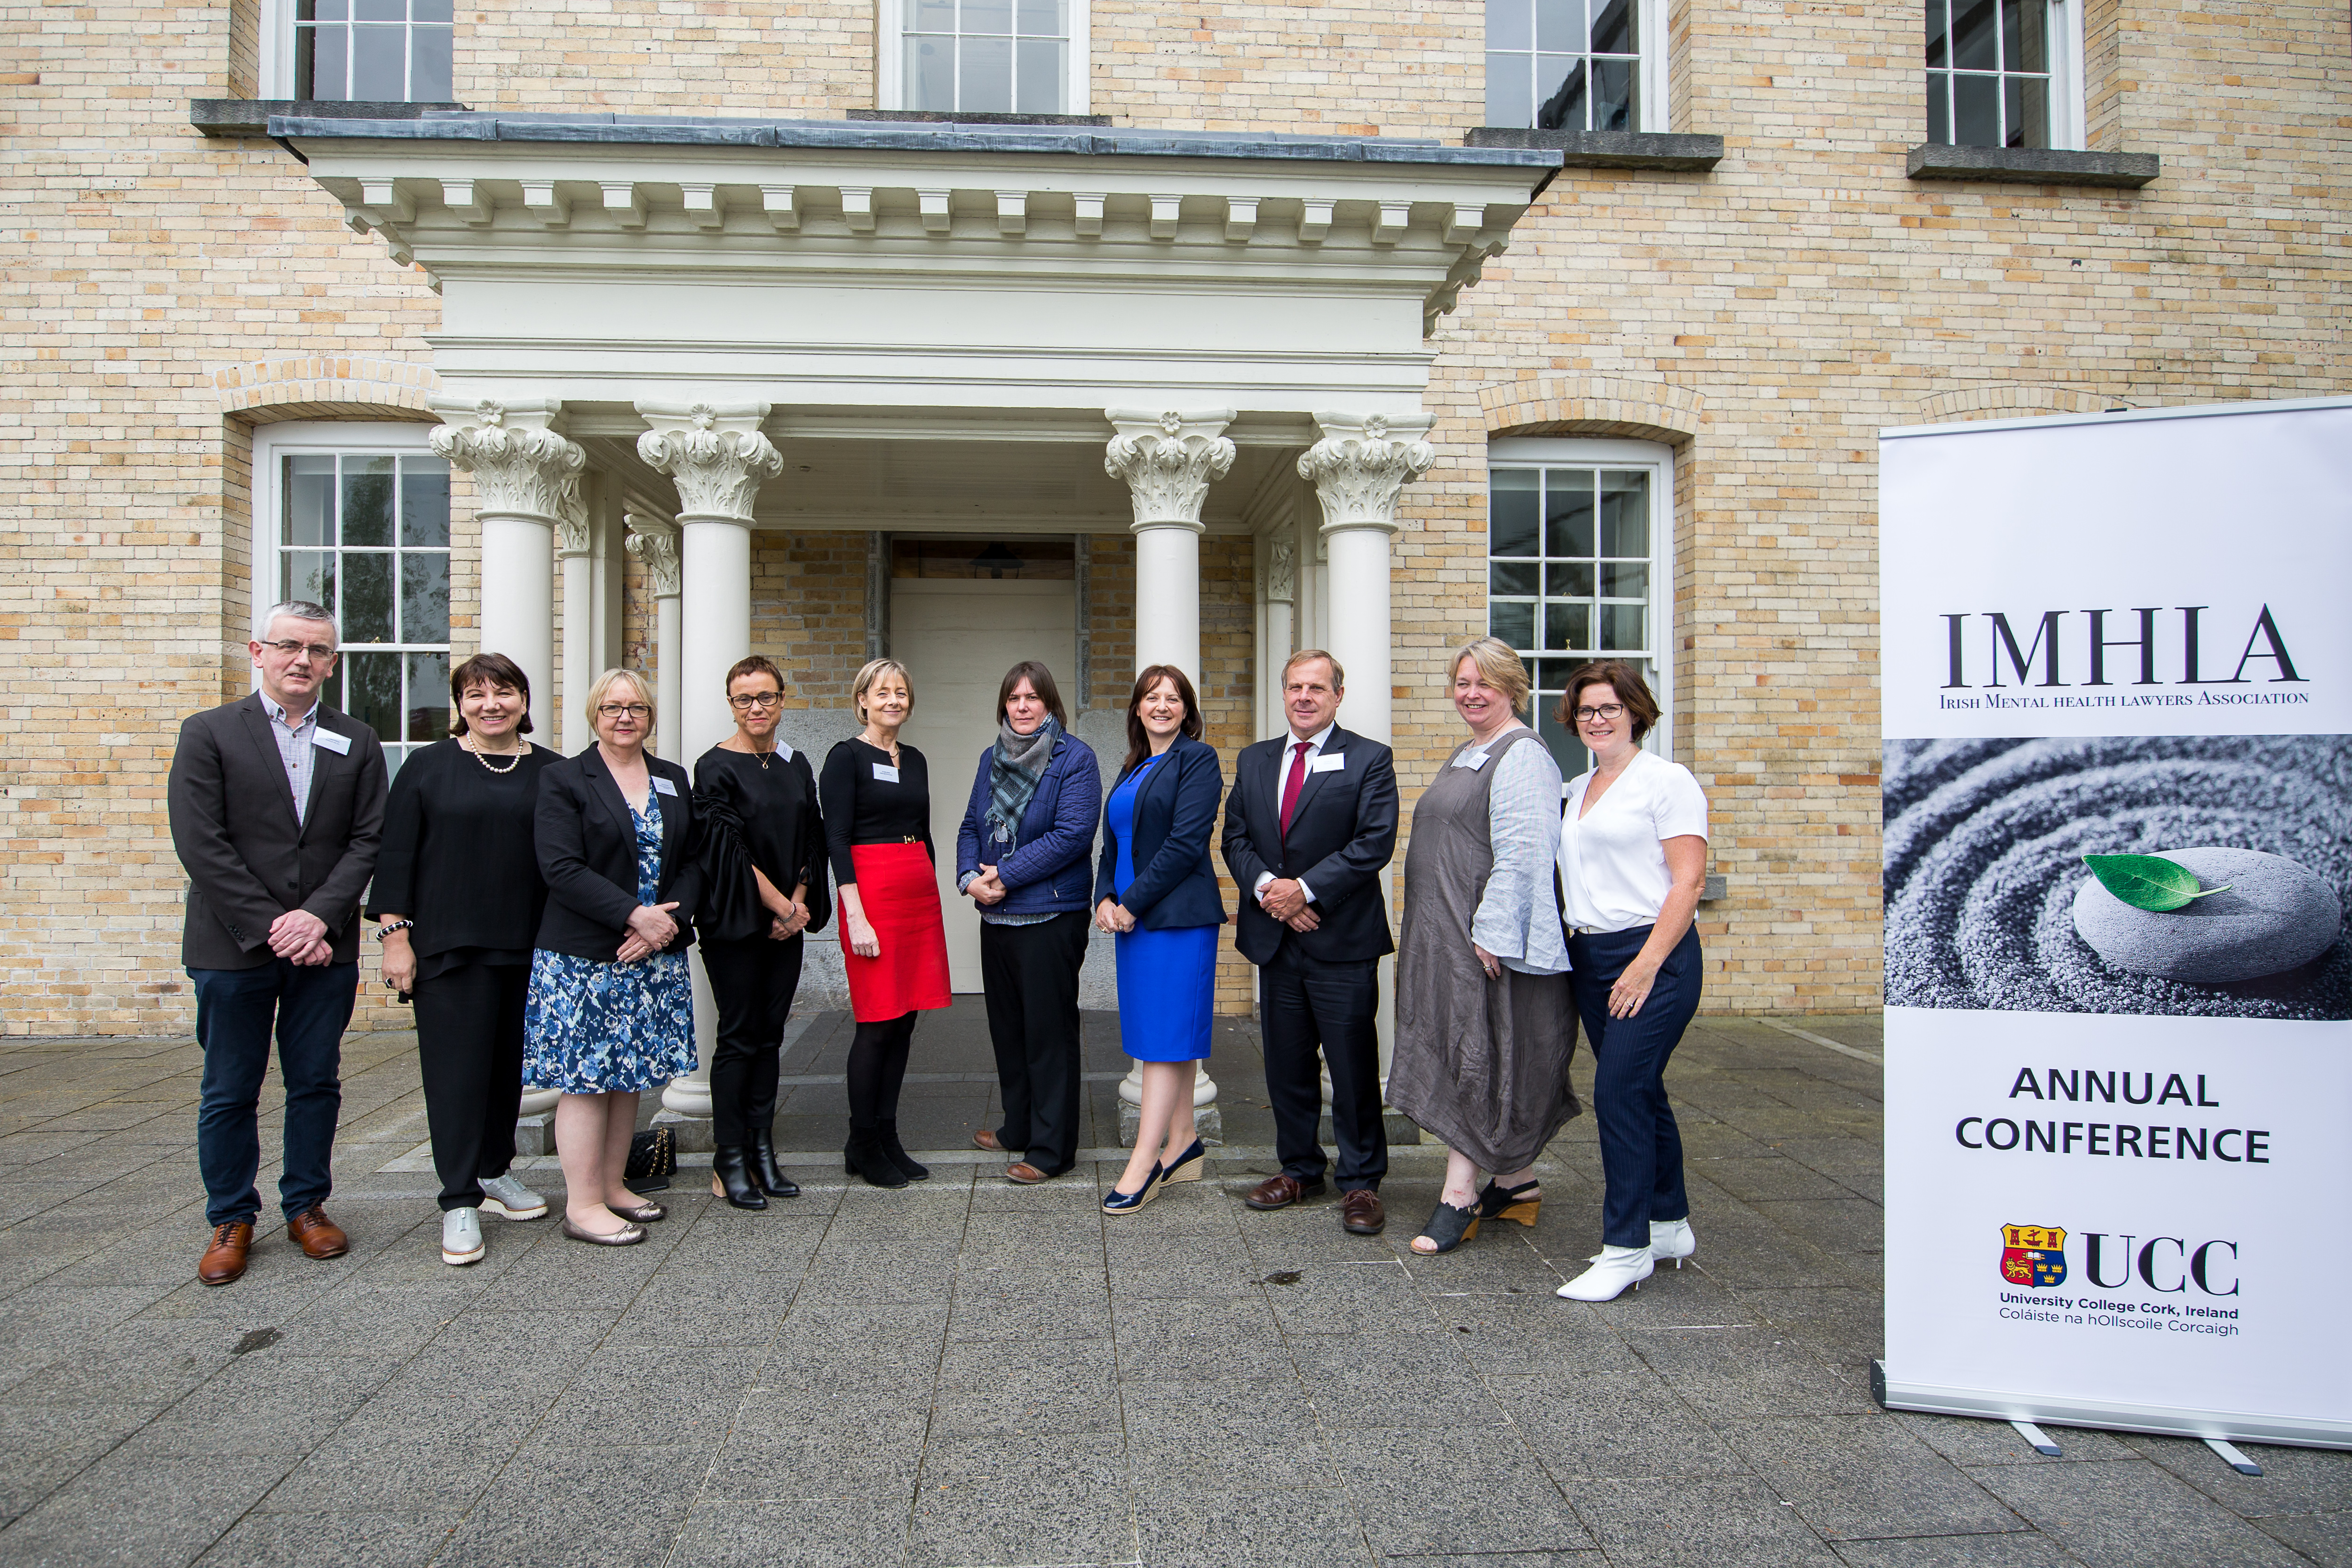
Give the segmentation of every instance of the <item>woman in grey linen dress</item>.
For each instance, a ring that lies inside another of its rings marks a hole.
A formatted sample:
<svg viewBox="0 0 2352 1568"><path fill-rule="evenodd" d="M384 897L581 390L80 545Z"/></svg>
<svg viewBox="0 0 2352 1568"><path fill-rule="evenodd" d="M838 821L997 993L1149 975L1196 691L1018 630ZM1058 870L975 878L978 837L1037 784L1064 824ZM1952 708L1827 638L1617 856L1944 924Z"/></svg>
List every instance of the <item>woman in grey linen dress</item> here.
<svg viewBox="0 0 2352 1568"><path fill-rule="evenodd" d="M1447 1173L1439 1204L1412 1247L1422 1255L1447 1252L1474 1237L1482 1218L1509 1218L1532 1226L1542 1201L1533 1162L1567 1120L1581 1112L1567 1075L1576 1037L1576 1016L1549 858L1558 852L1560 773L1542 741L1516 716L1531 686L1520 658L1499 640L1486 637L1456 651L1450 695L1471 731L1421 796L1413 811L1405 869L1396 995L1396 1037L1387 1100L1448 1147ZM1482 1193L1474 1184L1482 1168L1492 1175Z"/></svg>

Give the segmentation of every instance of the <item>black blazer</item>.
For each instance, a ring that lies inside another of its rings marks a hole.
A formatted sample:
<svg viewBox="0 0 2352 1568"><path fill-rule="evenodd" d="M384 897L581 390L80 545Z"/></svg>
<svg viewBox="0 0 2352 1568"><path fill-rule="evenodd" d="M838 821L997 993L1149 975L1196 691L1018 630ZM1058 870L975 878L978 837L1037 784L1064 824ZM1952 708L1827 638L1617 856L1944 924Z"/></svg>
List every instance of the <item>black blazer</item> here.
<svg viewBox="0 0 2352 1568"><path fill-rule="evenodd" d="M1141 784L1134 803L1131 858L1138 874L1123 897L1114 889L1118 844L1106 816L1095 890L1096 904L1108 898L1128 910L1141 929L1170 929L1223 924L1227 921L1209 850L1222 785L1221 763L1214 748L1180 734L1163 761ZM1111 794L1132 770L1122 770Z"/></svg>
<svg viewBox="0 0 2352 1568"><path fill-rule="evenodd" d="M270 924L289 909L302 908L324 921L337 963L356 962L359 945L358 909L376 864L388 786L380 742L372 729L320 703L317 729L348 740L344 752L313 743L311 792L304 817L298 821L287 773L257 693L184 720L166 784L169 817L175 851L189 878L181 961L189 969L252 969L276 961L267 944Z"/></svg>
<svg viewBox="0 0 2352 1568"><path fill-rule="evenodd" d="M1393 951L1380 874L1393 858L1399 825L1399 797L1390 747L1335 725L1318 761L1344 757L1342 767L1307 774L1286 837L1280 830L1280 790L1292 735L1258 742L1244 750L1237 762L1235 784L1228 802L1221 848L1241 893L1236 947L1255 963L1270 963L1286 939L1307 957L1329 963L1374 959ZM1321 924L1314 932L1296 932L1260 908L1253 892L1259 875L1269 872L1278 878L1305 879Z"/></svg>
<svg viewBox="0 0 2352 1568"><path fill-rule="evenodd" d="M535 946L541 949L606 962L614 960L638 902L635 830L625 798L593 742L585 751L547 768L541 775L535 825L535 853L549 892ZM681 952L695 940L691 921L701 901L702 882L698 861L689 851L692 837L691 784L683 767L649 754L646 758L652 779L668 781L675 794L652 789L663 821L661 866L655 901L679 904L671 913L680 930L665 952Z"/></svg>

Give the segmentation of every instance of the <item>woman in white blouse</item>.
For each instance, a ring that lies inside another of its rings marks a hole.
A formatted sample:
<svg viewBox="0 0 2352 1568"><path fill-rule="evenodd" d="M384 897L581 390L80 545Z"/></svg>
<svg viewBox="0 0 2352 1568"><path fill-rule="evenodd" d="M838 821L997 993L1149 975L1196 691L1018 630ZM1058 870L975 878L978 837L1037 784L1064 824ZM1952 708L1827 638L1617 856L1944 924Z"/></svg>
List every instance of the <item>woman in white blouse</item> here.
<svg viewBox="0 0 2352 1568"><path fill-rule="evenodd" d="M1707 802L1688 769L1641 750L1640 742L1662 713L1637 668L1622 659L1585 664L1572 674L1558 714L1590 749L1596 765L1566 786L1558 859L1574 994L1596 1064L1593 1100L1604 1170L1603 1247L1589 1269L1557 1291L1574 1300L1608 1300L1653 1273L1656 1259L1681 1259L1694 1251L1679 1135L1664 1085L1664 1067L1700 1004L1703 957L1693 921L1704 882L1707 837Z"/></svg>

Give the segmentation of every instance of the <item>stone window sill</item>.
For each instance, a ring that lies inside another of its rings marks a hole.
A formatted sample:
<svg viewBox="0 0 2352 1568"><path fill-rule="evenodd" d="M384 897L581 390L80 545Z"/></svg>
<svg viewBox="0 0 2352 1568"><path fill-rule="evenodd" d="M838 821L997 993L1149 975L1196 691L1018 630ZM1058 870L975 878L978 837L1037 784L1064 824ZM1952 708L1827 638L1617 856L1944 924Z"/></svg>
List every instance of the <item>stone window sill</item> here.
<svg viewBox="0 0 2352 1568"><path fill-rule="evenodd" d="M271 115L300 115L311 118L385 120L419 119L428 110L464 111L467 107L459 103L434 103L326 100L200 99L189 100L189 123L207 136L241 137L267 135L267 122Z"/></svg>
<svg viewBox="0 0 2352 1568"><path fill-rule="evenodd" d="M1724 155L1723 137L1709 134L1571 131L1481 126L1468 131L1463 139L1465 146L1551 150L1561 153L1563 168L1595 167L1668 172L1704 172L1712 170Z"/></svg>
<svg viewBox="0 0 2352 1568"><path fill-rule="evenodd" d="M1925 143L1909 149L1906 172L1913 180L1952 180L2050 185L2054 184L2133 188L2142 187L2158 177L2160 160L2157 154L2047 149L2024 149Z"/></svg>
<svg viewBox="0 0 2352 1568"><path fill-rule="evenodd" d="M883 121L982 126L1017 126L1027 125L1109 127L1113 123L1109 115L1076 115L1037 113L955 112L926 110L889 110L875 109L852 109L845 111L845 118L851 121Z"/></svg>

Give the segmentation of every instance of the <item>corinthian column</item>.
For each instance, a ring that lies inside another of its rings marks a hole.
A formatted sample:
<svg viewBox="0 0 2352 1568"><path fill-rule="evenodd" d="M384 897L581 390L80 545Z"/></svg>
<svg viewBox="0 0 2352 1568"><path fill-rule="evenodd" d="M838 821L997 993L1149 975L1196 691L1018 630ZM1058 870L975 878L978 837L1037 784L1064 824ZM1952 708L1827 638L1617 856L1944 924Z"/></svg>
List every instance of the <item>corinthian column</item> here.
<svg viewBox="0 0 2352 1568"><path fill-rule="evenodd" d="M681 574L678 528L674 524L632 512L625 516L627 531L626 552L646 566L656 605L655 655L657 705L664 715L677 715L680 707L679 648ZM674 762L687 762L676 736L674 723L657 731L656 753Z"/></svg>
<svg viewBox="0 0 2352 1568"><path fill-rule="evenodd" d="M472 405L436 403L434 410L445 422L429 435L433 450L475 478L481 537L479 648L506 654L522 668L530 682L530 716L536 731L549 735L553 695L553 536L558 526L586 526L580 485L585 453L558 432L562 404L555 400L506 403L485 400Z"/></svg>
<svg viewBox="0 0 2352 1568"><path fill-rule="evenodd" d="M677 604L677 658L663 650L661 684L667 692L670 668L677 670L676 695L666 702L661 722L677 751L663 752L686 764L733 731L725 689L725 670L750 651L750 541L754 502L761 482L781 471L783 460L759 428L770 405L640 404L635 409L653 427L638 438L639 456L652 468L673 478L681 501L678 514L680 595ZM698 1067L664 1089L665 1114L700 1125L678 1132L686 1146L707 1147L711 1104L709 1066L715 1043L716 1005L698 951L693 963Z"/></svg>
<svg viewBox="0 0 2352 1568"><path fill-rule="evenodd" d="M1221 434L1235 416L1234 409L1160 412L1112 408L1106 412L1117 433L1106 449L1105 471L1130 487L1137 548L1136 659L1138 670L1160 663L1175 665L1200 685L1199 541L1202 509L1210 482L1228 473L1236 456L1234 443Z"/></svg>
<svg viewBox="0 0 2352 1568"><path fill-rule="evenodd" d="M1402 487L1431 467L1434 449L1420 437L1433 423L1426 414L1397 416L1318 413L1315 418L1323 437L1298 459L1298 473L1315 485L1323 513L1322 536L1328 545L1329 578L1328 647L1346 670L1346 691L1339 720L1349 729L1387 743L1391 738L1390 539L1397 530L1396 507Z"/></svg>

